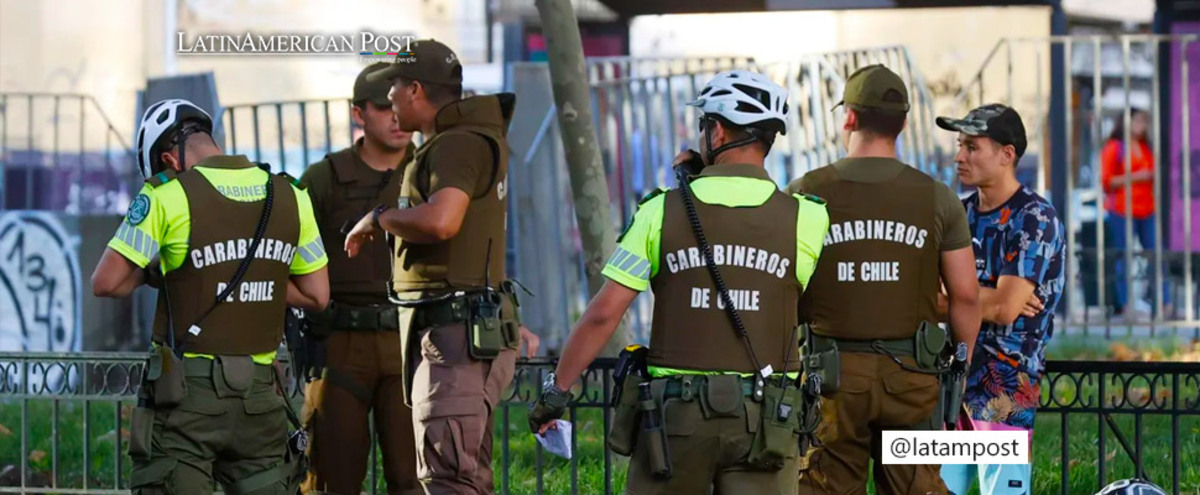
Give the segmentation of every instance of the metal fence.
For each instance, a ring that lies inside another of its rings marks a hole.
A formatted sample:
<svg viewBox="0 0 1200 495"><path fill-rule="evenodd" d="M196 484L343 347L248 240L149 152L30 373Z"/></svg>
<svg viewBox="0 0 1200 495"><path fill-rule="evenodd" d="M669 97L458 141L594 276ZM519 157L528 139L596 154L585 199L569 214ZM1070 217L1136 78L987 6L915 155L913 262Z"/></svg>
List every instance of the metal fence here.
<svg viewBox="0 0 1200 495"><path fill-rule="evenodd" d="M764 166L781 187L812 169L837 161L845 153L839 130L842 122L830 111L839 100L846 77L861 66L880 62L898 72L911 87L911 118L897 145L902 160L945 181L953 180L953 168L933 138L934 103L923 77L903 46L884 47L813 55L790 63L760 64L751 59L725 57L702 61L660 61L631 70L625 61L593 65L590 89L593 116L609 191L615 230L621 228L634 213L641 197L658 187L675 185L670 166L673 157L685 148L697 148L696 113L684 103L694 99L705 82L719 71L738 68L759 70L789 90L791 97L787 136L778 138ZM558 348L589 298L567 167L556 120L555 102L545 96L553 91L545 64L514 64L510 69L518 106L508 140L512 149L510 211L510 246L515 249L512 269L538 296L523 316L530 327L542 335L548 348ZM627 320L635 340L648 339L653 294L642 294L635 300Z"/></svg>
<svg viewBox="0 0 1200 495"><path fill-rule="evenodd" d="M974 106L992 102L1006 103L1022 113L1029 138L1029 149L1018 167L1018 177L1055 203L1067 229L1067 286L1064 291L1065 327L1071 331L1112 336L1114 328L1125 328L1124 335L1155 335L1160 331L1192 330L1193 338L1200 338L1195 292L1199 267L1195 258L1198 184L1192 156L1191 97L1198 80L1190 73L1189 55L1200 55L1196 35L1081 35L1000 40L971 79L945 111L960 116ZM1141 147L1113 142L1131 142L1132 113L1136 107L1149 113L1148 143L1155 171L1151 184L1155 214L1148 220L1130 220L1133 183L1105 189L1102 155L1106 146L1115 147L1117 168L1131 162ZM1125 204L1112 205L1117 189L1124 189ZM1106 138L1118 125L1126 131L1114 141ZM1056 67L1050 64L1053 55L1066 61ZM954 135L944 132L940 138L950 144ZM1057 127L1063 129L1056 140L1049 131ZM1108 212L1116 205L1126 214Z"/></svg>
<svg viewBox="0 0 1200 495"><path fill-rule="evenodd" d="M1200 472L1190 468L1200 454L1200 363L1077 362L1049 361L1043 378L1033 462L1035 473L1033 493L1092 493L1112 480L1140 474L1175 493L1200 487ZM143 356L136 354L104 354L0 353L0 493L125 493L129 485L129 461L125 456L130 409L135 401ZM627 459L613 454L602 446L610 427L613 360L601 359L586 371L570 413L575 455L568 461L543 452L528 432L525 411L554 362L546 360L521 361L496 417L493 459L498 493L616 493L621 491ZM364 488L369 494L383 491L374 461ZM288 389L295 403L299 401L299 391L291 381Z"/></svg>
<svg viewBox="0 0 1200 495"><path fill-rule="evenodd" d="M114 127L111 120L92 96L78 94L20 93L0 93L0 209L50 210L76 214L123 213L136 190L138 177L129 143Z"/></svg>

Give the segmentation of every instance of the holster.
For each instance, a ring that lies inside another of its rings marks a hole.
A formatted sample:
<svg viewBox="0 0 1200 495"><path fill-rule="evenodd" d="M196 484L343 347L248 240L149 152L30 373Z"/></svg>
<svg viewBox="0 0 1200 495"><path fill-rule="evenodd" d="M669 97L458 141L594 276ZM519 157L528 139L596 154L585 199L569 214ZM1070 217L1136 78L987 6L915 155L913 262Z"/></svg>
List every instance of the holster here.
<svg viewBox="0 0 1200 495"><path fill-rule="evenodd" d="M840 387L840 358L837 340L818 335L811 332L811 327L803 325L802 331L803 339L800 350L802 370L806 376L806 383L810 383L811 377L819 377L819 395L830 398Z"/></svg>
<svg viewBox="0 0 1200 495"><path fill-rule="evenodd" d="M913 338L914 359L918 367L925 370L938 371L942 370L942 362L949 345L949 334L944 328L923 320Z"/></svg>
<svg viewBox="0 0 1200 495"><path fill-rule="evenodd" d="M183 360L176 355L173 349L163 344L155 344L152 348L148 362L146 381L151 390L151 397L155 408L173 408L183 401L187 394L187 390Z"/></svg>
<svg viewBox="0 0 1200 495"><path fill-rule="evenodd" d="M161 374L162 368L161 361L154 363L157 350L152 348L142 374L142 379L138 391L136 406L133 410L130 422L129 454L131 458L138 460L149 459L152 440L153 422L155 414L153 398L153 383Z"/></svg>
<svg viewBox="0 0 1200 495"><path fill-rule="evenodd" d="M641 384L649 381L645 359L648 349L639 345L631 345L622 350L618 357L618 362L613 375L614 386L611 396L611 405L613 409L613 418L606 442L610 450L622 456L630 456L636 447L639 429L640 413L637 394Z"/></svg>

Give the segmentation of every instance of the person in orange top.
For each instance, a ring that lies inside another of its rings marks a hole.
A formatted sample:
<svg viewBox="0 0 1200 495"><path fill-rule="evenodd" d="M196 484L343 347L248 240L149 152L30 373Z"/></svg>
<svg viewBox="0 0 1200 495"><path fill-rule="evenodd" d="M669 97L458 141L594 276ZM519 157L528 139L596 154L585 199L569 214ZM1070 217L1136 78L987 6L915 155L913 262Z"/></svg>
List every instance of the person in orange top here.
<svg viewBox="0 0 1200 495"><path fill-rule="evenodd" d="M1106 195L1107 226L1113 240L1113 247L1123 252L1130 245L1126 235L1126 221L1132 221L1132 230L1145 250L1153 250L1158 241L1155 235L1155 200L1153 189L1154 159L1147 135L1149 116L1145 110L1133 109L1131 113L1130 134L1134 143L1129 151L1132 166L1127 169L1124 165L1126 150L1124 141L1125 133L1123 119L1119 119L1102 150L1101 159L1103 187ZM1124 254L1117 257L1115 264L1115 305L1117 314L1126 313L1128 298L1125 276ZM1164 310L1169 314L1170 301L1167 285L1164 281L1162 292L1164 300ZM1130 200L1132 207L1127 213L1126 184L1132 192Z"/></svg>

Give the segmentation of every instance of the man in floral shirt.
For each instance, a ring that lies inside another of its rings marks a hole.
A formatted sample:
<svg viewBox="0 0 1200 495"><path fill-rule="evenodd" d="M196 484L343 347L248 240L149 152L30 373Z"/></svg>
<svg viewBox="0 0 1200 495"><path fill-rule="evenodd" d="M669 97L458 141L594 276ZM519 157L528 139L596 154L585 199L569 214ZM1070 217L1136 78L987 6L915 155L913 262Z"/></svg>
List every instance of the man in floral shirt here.
<svg viewBox="0 0 1200 495"><path fill-rule="evenodd" d="M1045 358L1045 346L1053 332L1053 317L1062 294L1064 253L1063 227L1052 204L1016 180L1015 165L1027 146L1024 128L1018 113L1006 106L994 104L974 109L963 119L937 118L937 124L945 129L959 132L959 148L955 158L958 175L964 185L977 187L977 191L964 200L973 239L983 321L968 374L965 402L971 418L968 427L979 430L1026 430L1032 434ZM957 494L965 494L978 474L981 494L1028 494L1031 489L1031 468L1027 465L945 465L942 472L948 488Z"/></svg>

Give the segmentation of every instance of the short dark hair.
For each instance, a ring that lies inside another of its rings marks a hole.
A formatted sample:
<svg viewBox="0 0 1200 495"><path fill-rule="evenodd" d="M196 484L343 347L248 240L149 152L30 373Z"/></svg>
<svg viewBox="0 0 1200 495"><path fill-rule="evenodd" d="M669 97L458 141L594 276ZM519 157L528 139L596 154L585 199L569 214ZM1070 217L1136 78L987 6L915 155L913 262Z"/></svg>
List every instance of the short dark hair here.
<svg viewBox="0 0 1200 495"><path fill-rule="evenodd" d="M443 105L462 99L463 95L463 91L461 83L457 84L448 84L430 83L423 81L419 81L424 88L428 99L434 104ZM414 81L410 79L399 77L400 82L406 86L411 85Z"/></svg>
<svg viewBox="0 0 1200 495"><path fill-rule="evenodd" d="M847 106L857 114L859 131L874 135L881 138L894 139L902 132L908 112L853 105Z"/></svg>
<svg viewBox="0 0 1200 495"><path fill-rule="evenodd" d="M757 137L757 143L763 147L764 154L768 153L772 147L777 133L758 125L742 126L733 123L720 115L710 114L701 119L701 126L706 122L710 123L708 127L710 130L713 124L718 122L731 134L734 141L745 139L752 136Z"/></svg>

